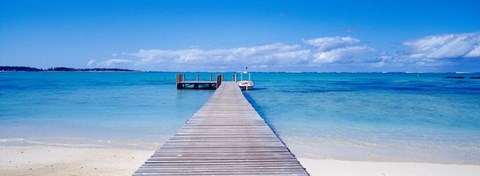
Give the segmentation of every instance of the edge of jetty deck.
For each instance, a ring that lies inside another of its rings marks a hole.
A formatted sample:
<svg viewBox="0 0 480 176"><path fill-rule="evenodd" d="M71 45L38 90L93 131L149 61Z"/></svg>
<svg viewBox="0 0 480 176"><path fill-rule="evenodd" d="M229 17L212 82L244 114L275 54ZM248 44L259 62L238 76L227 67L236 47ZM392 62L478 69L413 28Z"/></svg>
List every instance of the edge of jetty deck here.
<svg viewBox="0 0 480 176"><path fill-rule="evenodd" d="M200 81L200 78L198 73L197 73L195 81L186 81L185 74L177 74L176 77L176 85L177 89L183 89L187 88L198 89L214 89L218 88L221 84L223 80L222 77L222 75L218 75L217 74L215 82L213 79L213 75L211 73L210 76L210 81Z"/></svg>
<svg viewBox="0 0 480 176"><path fill-rule="evenodd" d="M271 129L245 98L240 89L234 82L223 82L206 102L186 123L181 129L152 155L133 175L137 176L142 175L300 175L305 176L309 175L296 158Z"/></svg>

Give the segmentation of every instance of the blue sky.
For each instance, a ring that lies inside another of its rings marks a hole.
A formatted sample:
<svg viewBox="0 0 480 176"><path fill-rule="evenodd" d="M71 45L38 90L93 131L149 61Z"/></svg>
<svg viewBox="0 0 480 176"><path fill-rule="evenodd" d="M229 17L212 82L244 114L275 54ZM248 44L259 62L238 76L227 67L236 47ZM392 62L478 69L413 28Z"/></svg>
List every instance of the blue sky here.
<svg viewBox="0 0 480 176"><path fill-rule="evenodd" d="M418 72L469 71L480 71L480 0L418 0L308 1L266 1L261 0L251 1L148 1L144 0L130 1L117 0L105 1L56 1L0 0L0 65L20 65L40 67L44 68L57 66L80 67L118 67L142 70L175 71L238 71L246 66L255 71L407 71Z"/></svg>

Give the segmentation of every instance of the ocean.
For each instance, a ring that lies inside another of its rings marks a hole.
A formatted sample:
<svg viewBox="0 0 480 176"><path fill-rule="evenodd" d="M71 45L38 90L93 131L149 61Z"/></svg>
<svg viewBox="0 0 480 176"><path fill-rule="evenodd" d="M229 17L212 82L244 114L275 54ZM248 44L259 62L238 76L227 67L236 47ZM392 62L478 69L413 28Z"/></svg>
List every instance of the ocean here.
<svg viewBox="0 0 480 176"><path fill-rule="evenodd" d="M243 92L254 107L296 156L326 159L384 161L406 161L463 164L480 164L480 79L469 79L480 74L476 73L252 73L252 79L256 84L255 89ZM30 145L42 145L72 147L126 148L153 150L161 146L207 100L214 90L177 90L175 86L175 73L169 72L0 72L0 145L7 146ZM213 73L200 73L202 80L208 80ZM187 79L194 79L196 73L186 73ZM464 76L464 79L444 78L447 76ZM231 80L231 73L224 73L226 80Z"/></svg>

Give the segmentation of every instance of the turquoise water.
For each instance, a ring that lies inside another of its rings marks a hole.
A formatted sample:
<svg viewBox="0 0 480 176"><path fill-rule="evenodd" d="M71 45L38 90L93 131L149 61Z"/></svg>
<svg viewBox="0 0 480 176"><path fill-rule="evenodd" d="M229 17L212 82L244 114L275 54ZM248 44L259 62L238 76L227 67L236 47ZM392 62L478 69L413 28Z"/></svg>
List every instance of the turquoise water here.
<svg viewBox="0 0 480 176"><path fill-rule="evenodd" d="M115 147L128 147L148 149L153 149L157 147L170 136L206 101L213 91L209 90L197 91L193 90L185 91L176 91L175 86L175 73L103 73L44 72L40 73L0 73L0 136L6 144L30 144L74 146Z"/></svg>
<svg viewBox="0 0 480 176"><path fill-rule="evenodd" d="M480 80L470 79L447 79L443 77L453 74L383 74L379 73L359 74L306 74L291 74L279 73L277 74L262 74L254 78L259 86L264 88L246 93L250 100L256 108L296 155L305 157L359 160L416 161L423 162L456 163L480 164Z"/></svg>
<svg viewBox="0 0 480 176"><path fill-rule="evenodd" d="M349 73L253 73L252 77L256 82L256 90L244 92L246 97L296 155L303 157L363 160L411 161L472 164L480 164L480 79L448 79L443 77L452 75L477 76L479 74L461 74ZM206 101L213 91L209 90L175 90L175 73L147 72L121 73L74 73L70 72L12 73L0 73L0 145L37 145L138 148L143 149L156 149L170 136ZM201 73L202 79L209 79L209 73ZM195 73L189 73L186 78L194 78ZM226 72L226 79L231 78L230 74Z"/></svg>

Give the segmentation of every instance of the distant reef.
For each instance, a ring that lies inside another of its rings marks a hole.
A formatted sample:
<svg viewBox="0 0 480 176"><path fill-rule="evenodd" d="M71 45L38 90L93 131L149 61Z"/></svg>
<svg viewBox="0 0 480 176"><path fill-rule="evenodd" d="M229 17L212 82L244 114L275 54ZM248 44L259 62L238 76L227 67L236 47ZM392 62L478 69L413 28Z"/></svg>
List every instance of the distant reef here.
<svg viewBox="0 0 480 176"><path fill-rule="evenodd" d="M0 72L28 72L132 72L137 70L135 70L116 68L79 68L59 67L54 67L46 69L42 69L33 67L19 66L0 66Z"/></svg>

